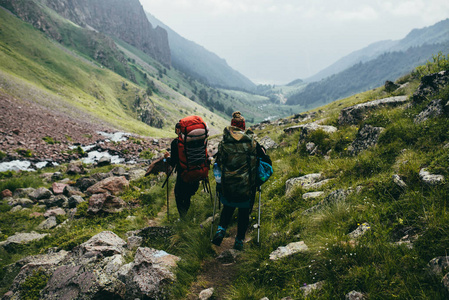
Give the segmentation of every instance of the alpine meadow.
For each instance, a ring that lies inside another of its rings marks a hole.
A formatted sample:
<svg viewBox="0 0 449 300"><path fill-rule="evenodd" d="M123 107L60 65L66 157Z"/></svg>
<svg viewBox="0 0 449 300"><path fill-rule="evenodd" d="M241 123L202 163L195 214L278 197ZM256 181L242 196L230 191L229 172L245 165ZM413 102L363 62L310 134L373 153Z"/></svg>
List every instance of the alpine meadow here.
<svg viewBox="0 0 449 300"><path fill-rule="evenodd" d="M272 300L279 299L449 299L449 100L449 18L428 27L414 29L401 41L383 41L358 49L310 78L297 79L284 85L254 83L214 53L175 32L135 0L0 0L0 293L3 299L236 299ZM205 146L212 166L226 127L237 110L271 159L274 172L256 193L242 250L233 249L239 221L235 212L219 246L211 244L223 207L212 170L201 182L184 217L177 212L179 192L174 189L183 170L173 170L167 159L173 139L183 135L175 125L187 116L199 116L208 124L201 127L202 135L209 134Z"/></svg>

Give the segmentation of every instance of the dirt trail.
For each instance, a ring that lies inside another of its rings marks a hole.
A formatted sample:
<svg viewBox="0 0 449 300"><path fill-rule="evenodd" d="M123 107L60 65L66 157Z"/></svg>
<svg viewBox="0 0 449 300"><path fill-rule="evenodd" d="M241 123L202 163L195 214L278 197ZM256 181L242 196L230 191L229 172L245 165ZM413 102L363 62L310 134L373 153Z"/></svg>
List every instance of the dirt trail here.
<svg viewBox="0 0 449 300"><path fill-rule="evenodd" d="M234 278L237 271L237 267L236 263L224 264L216 259L223 252L232 248L234 244L234 239L236 232L236 228L234 227L229 230L228 236L224 238L222 244L219 246L212 245L212 246L216 253L215 257L207 260L203 262L199 273L195 282L193 282L187 295L186 294L186 299L193 300L197 300L201 291L213 287L214 289L214 299L218 300L225 299L224 296L229 292L229 288ZM161 209L161 210L155 218L149 221L149 226L157 227L162 225L167 216L167 208L165 204ZM169 197L170 210L176 210L176 206L174 193L174 189L172 187Z"/></svg>

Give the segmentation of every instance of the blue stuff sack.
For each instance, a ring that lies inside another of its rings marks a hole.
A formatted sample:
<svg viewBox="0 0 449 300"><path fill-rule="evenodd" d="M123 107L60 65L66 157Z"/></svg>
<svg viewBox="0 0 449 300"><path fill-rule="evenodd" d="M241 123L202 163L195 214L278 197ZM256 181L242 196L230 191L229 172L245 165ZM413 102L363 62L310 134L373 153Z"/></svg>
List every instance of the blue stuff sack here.
<svg viewBox="0 0 449 300"><path fill-rule="evenodd" d="M258 172L257 176L258 180L257 184L260 185L266 182L270 177L273 173L273 169L271 165L261 160L260 160L258 168Z"/></svg>

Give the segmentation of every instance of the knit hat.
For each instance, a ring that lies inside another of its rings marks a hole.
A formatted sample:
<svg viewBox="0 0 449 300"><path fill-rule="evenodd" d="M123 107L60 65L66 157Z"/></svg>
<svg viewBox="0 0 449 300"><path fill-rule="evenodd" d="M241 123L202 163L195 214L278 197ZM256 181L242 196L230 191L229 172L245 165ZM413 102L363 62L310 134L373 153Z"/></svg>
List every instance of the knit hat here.
<svg viewBox="0 0 449 300"><path fill-rule="evenodd" d="M232 114L232 116L231 125L239 128L243 130L245 130L245 120L244 118L239 111L237 111Z"/></svg>

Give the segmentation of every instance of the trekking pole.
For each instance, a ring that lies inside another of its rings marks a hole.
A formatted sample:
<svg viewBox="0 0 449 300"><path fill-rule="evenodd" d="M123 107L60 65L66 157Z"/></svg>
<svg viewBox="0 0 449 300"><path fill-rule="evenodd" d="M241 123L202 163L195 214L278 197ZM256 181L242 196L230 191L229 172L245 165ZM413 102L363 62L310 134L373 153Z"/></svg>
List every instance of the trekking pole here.
<svg viewBox="0 0 449 300"><path fill-rule="evenodd" d="M216 191L215 196L215 200L213 204L213 217L211 227L210 238L211 242L213 238L213 232L215 220L216 208L216 204L218 196L216 195L218 195L218 191ZM212 196L211 194L211 198L212 200Z"/></svg>
<svg viewBox="0 0 449 300"><path fill-rule="evenodd" d="M167 187L167 220L169 223L169 178L171 174L172 173L174 168L172 169L170 173L169 172L169 165L166 160L165 157L163 161L166 163L166 172L167 176L166 180L163 185L162 188L163 188L166 183Z"/></svg>
<svg viewBox="0 0 449 300"><path fill-rule="evenodd" d="M260 235L260 228L261 212L261 187L259 185L259 198L258 215L258 222L257 227L258 231L257 236L257 242L259 245Z"/></svg>

